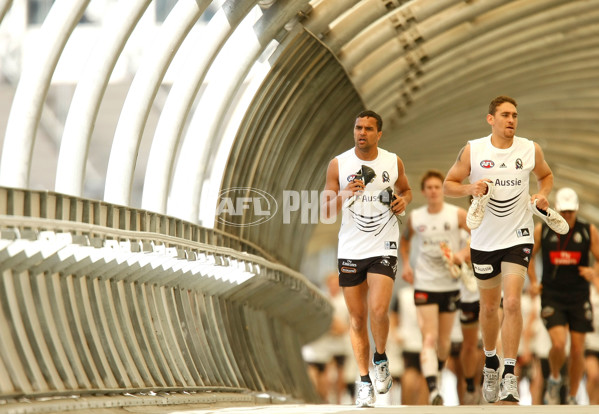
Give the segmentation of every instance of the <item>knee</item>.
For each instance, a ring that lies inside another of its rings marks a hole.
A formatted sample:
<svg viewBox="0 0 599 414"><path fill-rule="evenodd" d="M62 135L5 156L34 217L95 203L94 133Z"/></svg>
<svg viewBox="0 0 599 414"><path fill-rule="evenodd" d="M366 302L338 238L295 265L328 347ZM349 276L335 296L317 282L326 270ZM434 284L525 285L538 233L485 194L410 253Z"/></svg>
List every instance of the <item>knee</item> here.
<svg viewBox="0 0 599 414"><path fill-rule="evenodd" d="M376 322L380 322L385 321L388 319L388 308L384 306L376 306L376 305L371 307L370 312L370 316L372 321Z"/></svg>
<svg viewBox="0 0 599 414"><path fill-rule="evenodd" d="M350 321L351 329L354 331L360 331L366 329L367 325L367 319L366 315L362 314L351 314L350 317Z"/></svg>
<svg viewBox="0 0 599 414"><path fill-rule="evenodd" d="M566 349L566 340L561 338L554 338L552 342L552 349L561 353L565 353Z"/></svg>
<svg viewBox="0 0 599 414"><path fill-rule="evenodd" d="M422 343L424 348L436 348L437 342L437 336L431 333L427 334L424 334L423 337Z"/></svg>
<svg viewBox="0 0 599 414"><path fill-rule="evenodd" d="M509 314L517 314L521 312L521 302L520 298L516 297L512 297L508 298L504 298L503 305L504 313Z"/></svg>
<svg viewBox="0 0 599 414"><path fill-rule="evenodd" d="M583 344L572 342L570 346L570 352L571 356L580 357L578 358L583 358L584 353L585 349L584 342Z"/></svg>
<svg viewBox="0 0 599 414"><path fill-rule="evenodd" d="M487 318L492 317L498 317L498 307L492 304L488 304L488 303L485 304L481 303L480 306L480 313L483 317Z"/></svg>

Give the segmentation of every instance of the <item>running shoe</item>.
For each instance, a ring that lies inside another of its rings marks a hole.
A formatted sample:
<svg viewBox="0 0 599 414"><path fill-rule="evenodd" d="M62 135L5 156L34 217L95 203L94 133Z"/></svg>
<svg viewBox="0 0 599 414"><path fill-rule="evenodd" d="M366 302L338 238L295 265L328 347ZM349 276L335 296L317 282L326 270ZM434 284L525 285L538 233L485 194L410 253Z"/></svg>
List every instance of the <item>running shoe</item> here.
<svg viewBox="0 0 599 414"><path fill-rule="evenodd" d="M517 377L512 374L508 374L501 380L500 395L500 401L516 402L520 402L519 397Z"/></svg>
<svg viewBox="0 0 599 414"><path fill-rule="evenodd" d="M375 384L377 393L384 394L388 392L392 385L392 378L390 374L389 367L389 360L374 362L373 360L375 375Z"/></svg>
<svg viewBox="0 0 599 414"><path fill-rule="evenodd" d="M357 385L356 402L356 406L361 408L366 407L373 407L373 405L375 400L373 384L368 382L358 382Z"/></svg>
<svg viewBox="0 0 599 414"><path fill-rule="evenodd" d="M539 209L536 205L538 200L535 199L534 203L529 203L529 208L531 212L539 217L555 232L559 234L567 234L569 231L569 226L565 219L558 213L554 209L549 208L545 211Z"/></svg>
<svg viewBox="0 0 599 414"><path fill-rule="evenodd" d="M436 405L440 406L444 405L444 401L442 396L439 391L438 388L434 388L429 394L429 404L432 405Z"/></svg>
<svg viewBox="0 0 599 414"><path fill-rule="evenodd" d="M560 391L562 383L561 378L557 380L554 379L550 376L547 382L546 390L544 396L544 403L547 405L561 405Z"/></svg>
<svg viewBox="0 0 599 414"><path fill-rule="evenodd" d="M500 386L500 381L499 377L500 373L500 369L494 370L485 366L483 369L483 375L484 379L483 381L482 392L484 400L489 403L493 403L497 402L499 398Z"/></svg>
<svg viewBox="0 0 599 414"><path fill-rule="evenodd" d="M460 269L461 271L461 278L463 283L467 290L472 292L476 292L478 288L477 280L472 269L471 265L465 262L463 262Z"/></svg>
<svg viewBox="0 0 599 414"><path fill-rule="evenodd" d="M494 184L491 182L486 182L488 188L486 194L479 196L474 196L471 204L468 211L467 218L467 224L470 229L473 230L479 227L483 219L485 211L486 206L491 198L493 193Z"/></svg>
<svg viewBox="0 0 599 414"><path fill-rule="evenodd" d="M480 401L480 394L474 391L470 392L466 391L464 394L463 399L463 405L478 405Z"/></svg>
<svg viewBox="0 0 599 414"><path fill-rule="evenodd" d="M461 273L461 269L458 265L454 263L454 255L450 247L444 242L440 242L440 248L442 253L442 257L446 268L450 274L453 279L458 279Z"/></svg>

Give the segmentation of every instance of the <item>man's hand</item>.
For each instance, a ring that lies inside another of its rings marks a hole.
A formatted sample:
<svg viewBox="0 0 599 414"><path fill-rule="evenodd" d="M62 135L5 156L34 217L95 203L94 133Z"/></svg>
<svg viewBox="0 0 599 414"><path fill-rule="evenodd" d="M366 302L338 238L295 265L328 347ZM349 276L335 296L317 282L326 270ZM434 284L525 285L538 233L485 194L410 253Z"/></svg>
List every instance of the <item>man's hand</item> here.
<svg viewBox="0 0 599 414"><path fill-rule="evenodd" d="M535 200L538 200L536 205L539 210L546 211L549 207L549 203L546 197L542 194L537 193L531 196L531 203L534 204Z"/></svg>

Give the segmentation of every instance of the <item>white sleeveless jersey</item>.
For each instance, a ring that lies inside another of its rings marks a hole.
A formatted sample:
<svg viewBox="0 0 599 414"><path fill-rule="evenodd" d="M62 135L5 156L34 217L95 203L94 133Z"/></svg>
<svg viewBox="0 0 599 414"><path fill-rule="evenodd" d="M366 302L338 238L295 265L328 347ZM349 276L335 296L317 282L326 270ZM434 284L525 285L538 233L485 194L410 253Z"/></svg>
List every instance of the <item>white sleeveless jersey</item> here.
<svg viewBox="0 0 599 414"><path fill-rule="evenodd" d="M459 250L461 246L461 230L458 223L458 207L444 202L442 210L438 213L433 214L429 213L426 206L419 207L411 212L411 224L414 234L412 238L412 246L416 248L418 252L414 272L414 289L419 290L438 292L460 290L459 280L454 279L445 265L440 244L445 242L454 252Z"/></svg>
<svg viewBox="0 0 599 414"><path fill-rule="evenodd" d="M585 337L585 344L587 349L597 352L599 351L599 293L593 284L591 282L590 287L590 301L592 306L593 316L593 322L594 332L588 332Z"/></svg>
<svg viewBox="0 0 599 414"><path fill-rule="evenodd" d="M529 186L530 173L535 168L535 152L534 143L526 138L514 137L511 147L506 149L500 149L492 146L490 136L470 141L471 161L471 171L469 179L471 183L486 178L491 179L495 185L493 194L486 207L483 220L479 227L471 232L471 247L476 250L487 251L494 251L522 244L533 243L533 222L532 213L527 209L530 201Z"/></svg>
<svg viewBox="0 0 599 414"><path fill-rule="evenodd" d="M379 147L377 159L369 161L360 160L355 154L355 149L353 148L335 157L338 161L340 190L344 189L355 177L361 170L363 165L371 168L375 171L375 176L372 181L366 184L365 191L361 194L350 197L344 203L342 209L342 221L339 233L338 258L355 259L362 259L380 256L397 256L399 240L399 228L398 221L391 211L389 207L380 201L379 196L388 186L393 190L398 177L397 155L380 148Z"/></svg>

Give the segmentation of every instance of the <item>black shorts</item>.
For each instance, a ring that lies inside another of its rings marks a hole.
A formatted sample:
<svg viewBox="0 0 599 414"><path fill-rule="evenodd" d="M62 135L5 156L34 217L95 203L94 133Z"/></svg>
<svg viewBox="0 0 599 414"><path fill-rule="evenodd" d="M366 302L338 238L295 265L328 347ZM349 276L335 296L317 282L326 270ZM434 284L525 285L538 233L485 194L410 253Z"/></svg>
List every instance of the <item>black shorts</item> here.
<svg viewBox="0 0 599 414"><path fill-rule="evenodd" d="M402 353L404 364L404 369L413 368L417 370L417 371L421 373L420 353L418 352L414 352L404 351Z"/></svg>
<svg viewBox="0 0 599 414"><path fill-rule="evenodd" d="M473 270L476 277L481 280L491 279L501 273L501 263L504 262L514 263L528 268L530 257L532 252L533 244L523 244L490 252L477 250L471 248L471 257Z"/></svg>
<svg viewBox="0 0 599 414"><path fill-rule="evenodd" d="M460 292L459 290L444 292L434 292L418 290L415 290L414 295L414 302L416 306L419 306L433 304L437 304L439 308L439 313L450 312L455 312L458 308L460 296Z"/></svg>
<svg viewBox="0 0 599 414"><path fill-rule="evenodd" d="M597 350L586 349L584 353L585 357L594 357L594 358L599 360L599 351Z"/></svg>
<svg viewBox="0 0 599 414"><path fill-rule="evenodd" d="M549 329L555 326L562 326L569 325L569 330L571 331L584 333L593 331L593 315L591 303L588 299L566 303L555 298L543 291L541 295L541 317L546 328Z"/></svg>
<svg viewBox="0 0 599 414"><path fill-rule="evenodd" d="M460 322L465 325L474 323L478 322L479 318L480 310L480 300L475 302L470 302L468 303L460 302L459 306L460 312Z"/></svg>
<svg viewBox="0 0 599 414"><path fill-rule="evenodd" d="M338 259L339 285L344 287L357 286L365 281L368 273L384 274L394 280L397 269L397 257L393 256L378 256L370 258L357 260L349 259Z"/></svg>

